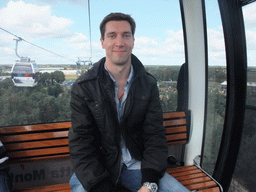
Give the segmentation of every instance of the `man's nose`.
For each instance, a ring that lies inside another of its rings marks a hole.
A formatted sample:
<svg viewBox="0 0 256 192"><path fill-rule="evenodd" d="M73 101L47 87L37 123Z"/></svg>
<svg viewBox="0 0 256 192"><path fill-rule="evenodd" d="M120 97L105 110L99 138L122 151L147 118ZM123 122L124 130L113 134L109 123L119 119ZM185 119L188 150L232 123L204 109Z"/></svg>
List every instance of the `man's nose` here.
<svg viewBox="0 0 256 192"><path fill-rule="evenodd" d="M120 36L116 38L116 45L117 47L121 47L124 46L124 41L122 37Z"/></svg>

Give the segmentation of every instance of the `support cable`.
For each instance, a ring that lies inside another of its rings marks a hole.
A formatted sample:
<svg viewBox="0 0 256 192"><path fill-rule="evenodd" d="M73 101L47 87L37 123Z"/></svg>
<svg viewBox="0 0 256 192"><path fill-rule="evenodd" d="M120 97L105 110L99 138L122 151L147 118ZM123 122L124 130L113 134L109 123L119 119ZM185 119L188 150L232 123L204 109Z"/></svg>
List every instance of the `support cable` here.
<svg viewBox="0 0 256 192"><path fill-rule="evenodd" d="M48 50L42 47L28 41L10 32L6 30L1 27L0 28L0 29L18 38L20 40L18 41L23 41L27 43L43 50L55 55L63 58L76 63L76 61L69 59L63 56Z"/></svg>
<svg viewBox="0 0 256 192"><path fill-rule="evenodd" d="M90 60L92 57L92 49L91 36L91 24L90 11L90 0L88 0L88 9L89 23L89 28L90 42Z"/></svg>

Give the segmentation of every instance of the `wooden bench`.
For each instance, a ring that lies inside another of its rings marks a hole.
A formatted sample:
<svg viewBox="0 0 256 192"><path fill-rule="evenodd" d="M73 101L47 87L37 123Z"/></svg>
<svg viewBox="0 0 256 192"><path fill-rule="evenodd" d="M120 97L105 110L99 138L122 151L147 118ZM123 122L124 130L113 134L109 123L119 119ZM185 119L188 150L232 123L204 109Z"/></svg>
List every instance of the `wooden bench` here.
<svg viewBox="0 0 256 192"><path fill-rule="evenodd" d="M39 192L41 191L46 192L55 191L70 192L70 187L68 183L68 180L72 174L70 171L70 167L68 141L68 131L71 126L71 122L64 122L62 123L58 123L9 127L0 128L0 139L4 145L8 152L7 155L9 158L8 162L11 168L10 172L11 172L11 179L14 184L14 192ZM216 183L201 170L192 164L191 166L182 166L167 169L167 172L173 176L191 191L193 190L207 192L217 192L221 190ZM188 141L189 116L184 112L163 113L164 121L164 125L166 128L166 135L169 146L178 145L185 145ZM45 172L48 168L47 166L53 166L48 174ZM12 172L18 169L22 172L14 174ZM119 192L127 192L127 189L120 189ZM32 163L36 163L33 166L27 169ZM47 167L45 168L40 168L44 165ZM53 179L57 179L56 184ZM61 162L63 164L58 167Z"/></svg>

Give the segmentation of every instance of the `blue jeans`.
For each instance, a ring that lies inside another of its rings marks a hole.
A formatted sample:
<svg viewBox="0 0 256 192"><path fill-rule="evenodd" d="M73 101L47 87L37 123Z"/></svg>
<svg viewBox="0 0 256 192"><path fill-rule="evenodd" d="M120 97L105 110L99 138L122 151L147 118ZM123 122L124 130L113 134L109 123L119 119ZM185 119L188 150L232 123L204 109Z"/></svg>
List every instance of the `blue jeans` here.
<svg viewBox="0 0 256 192"><path fill-rule="evenodd" d="M141 187L141 183L142 175L140 170L129 170L125 168L123 168L118 183L119 184L127 188L131 191L133 192L137 192ZM173 177L167 173L165 173L163 177L159 180L159 187L158 192L188 192L190 191L181 184ZM71 191L74 192L87 192L82 186L82 185L74 173L71 178L70 181Z"/></svg>
<svg viewBox="0 0 256 192"><path fill-rule="evenodd" d="M10 188L11 190L10 182L7 172L3 171L0 171L0 191L3 192L11 192Z"/></svg>

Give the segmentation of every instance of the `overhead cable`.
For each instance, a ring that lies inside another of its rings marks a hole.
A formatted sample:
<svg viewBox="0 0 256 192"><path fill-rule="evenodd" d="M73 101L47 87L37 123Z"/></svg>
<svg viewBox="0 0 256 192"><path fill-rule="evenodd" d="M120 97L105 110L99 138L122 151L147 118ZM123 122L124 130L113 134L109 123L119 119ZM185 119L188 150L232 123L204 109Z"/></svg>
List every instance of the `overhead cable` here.
<svg viewBox="0 0 256 192"><path fill-rule="evenodd" d="M91 35L91 24L90 11L90 0L88 0L88 10L89 24L89 28L90 42L90 53L91 55L90 55L92 59L92 49Z"/></svg>
<svg viewBox="0 0 256 192"><path fill-rule="evenodd" d="M55 53L44 48L30 42L12 33L6 30L1 27L0 28L0 29L16 37L21 41L21 40L25 42L41 49L55 55L71 61L76 63L76 61L69 59L61 55Z"/></svg>

